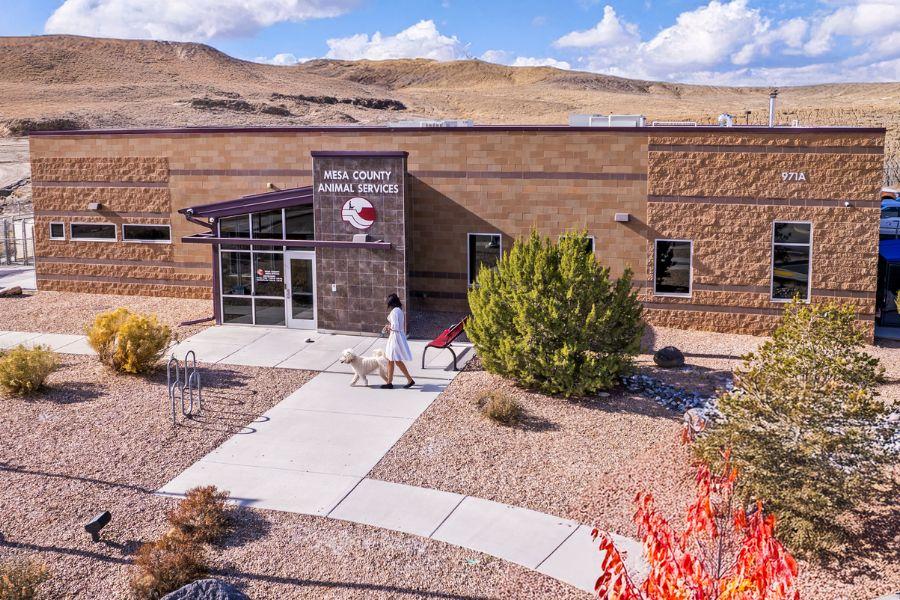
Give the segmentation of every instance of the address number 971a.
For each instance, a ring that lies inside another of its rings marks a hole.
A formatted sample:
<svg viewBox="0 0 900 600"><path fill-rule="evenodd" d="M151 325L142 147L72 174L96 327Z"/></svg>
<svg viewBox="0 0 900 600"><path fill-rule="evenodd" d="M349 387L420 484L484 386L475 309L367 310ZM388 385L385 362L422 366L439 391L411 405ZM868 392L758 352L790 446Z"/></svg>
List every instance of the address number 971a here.
<svg viewBox="0 0 900 600"><path fill-rule="evenodd" d="M785 182L807 182L807 177L804 172L782 172L782 180Z"/></svg>

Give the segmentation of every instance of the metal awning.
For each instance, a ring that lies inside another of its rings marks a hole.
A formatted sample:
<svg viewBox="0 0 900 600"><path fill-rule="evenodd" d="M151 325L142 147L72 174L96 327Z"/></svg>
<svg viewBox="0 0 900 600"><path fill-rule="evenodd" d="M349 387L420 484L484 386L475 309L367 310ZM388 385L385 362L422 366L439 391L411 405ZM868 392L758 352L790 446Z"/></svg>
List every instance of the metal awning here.
<svg viewBox="0 0 900 600"><path fill-rule="evenodd" d="M289 248L347 248L388 249L392 247L391 242L379 241L355 242L351 241L309 240L264 239L256 238L217 237L212 233L201 233L182 237L181 242L186 243L209 244L223 244L235 246L249 246L253 245L264 246L283 246Z"/></svg>
<svg viewBox="0 0 900 600"><path fill-rule="evenodd" d="M246 196L235 199L184 208L177 211L190 219L203 218L219 218L291 207L313 205L313 189L311 185L306 187L287 189Z"/></svg>

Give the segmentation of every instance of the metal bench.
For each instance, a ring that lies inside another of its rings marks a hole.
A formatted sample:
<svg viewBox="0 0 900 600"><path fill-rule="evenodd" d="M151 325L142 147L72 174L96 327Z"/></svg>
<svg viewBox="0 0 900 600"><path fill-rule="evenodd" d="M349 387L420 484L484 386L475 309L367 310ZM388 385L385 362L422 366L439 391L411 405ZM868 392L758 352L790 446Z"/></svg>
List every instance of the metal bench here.
<svg viewBox="0 0 900 600"><path fill-rule="evenodd" d="M454 370L458 370L457 365L457 355L452 347L452 343L463 333L468 317L464 317L461 321L444 330L440 335L426 345L423 350L422 359L422 368L425 369L425 363L426 353L428 348L445 349L449 350L453 356L453 366Z"/></svg>

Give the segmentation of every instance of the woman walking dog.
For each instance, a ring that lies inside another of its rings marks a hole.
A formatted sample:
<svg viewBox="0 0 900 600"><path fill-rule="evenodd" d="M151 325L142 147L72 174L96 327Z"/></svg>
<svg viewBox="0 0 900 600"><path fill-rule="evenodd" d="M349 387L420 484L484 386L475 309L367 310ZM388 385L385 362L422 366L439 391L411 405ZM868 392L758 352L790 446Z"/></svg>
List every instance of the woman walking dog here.
<svg viewBox="0 0 900 600"><path fill-rule="evenodd" d="M403 388L411 388L415 383L404 361L412 361L412 354L407 341L407 329L405 315L402 309L402 304L397 294L391 294L387 299L387 305L390 310L388 317L388 324L383 328L382 333L389 333L385 353L388 360L387 375L387 382L380 387L384 389L390 389L394 387L392 383L395 365L397 365L409 382Z"/></svg>

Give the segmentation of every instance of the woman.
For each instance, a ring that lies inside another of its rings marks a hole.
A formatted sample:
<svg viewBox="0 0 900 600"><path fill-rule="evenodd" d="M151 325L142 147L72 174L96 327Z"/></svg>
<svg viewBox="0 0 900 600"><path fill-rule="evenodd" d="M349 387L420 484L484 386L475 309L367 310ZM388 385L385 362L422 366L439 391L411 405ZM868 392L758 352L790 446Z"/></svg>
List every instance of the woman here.
<svg viewBox="0 0 900 600"><path fill-rule="evenodd" d="M404 361L412 361L412 354L407 341L407 330L405 316L402 309L402 304L397 294L391 294L387 299L387 305L390 310L388 317L388 324L382 329L383 334L389 332L385 353L388 359L387 382L380 387L384 389L392 389L395 363L409 381L403 388L410 388L415 384Z"/></svg>

